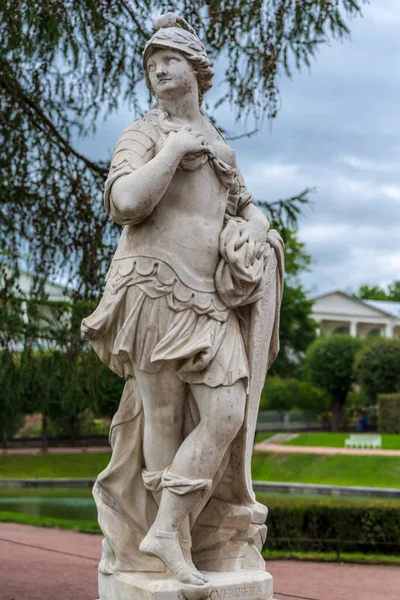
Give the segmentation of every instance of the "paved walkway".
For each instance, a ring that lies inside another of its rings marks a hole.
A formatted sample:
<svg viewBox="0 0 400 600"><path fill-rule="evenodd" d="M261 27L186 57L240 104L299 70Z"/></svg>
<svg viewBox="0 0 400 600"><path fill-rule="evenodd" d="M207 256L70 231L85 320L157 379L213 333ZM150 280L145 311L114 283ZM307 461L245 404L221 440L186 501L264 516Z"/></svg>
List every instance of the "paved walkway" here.
<svg viewBox="0 0 400 600"><path fill-rule="evenodd" d="M97 564L100 554L101 536L85 534L54 529L38 528L8 523L1 523L0 528L0 600L95 600L97 596ZM275 595L276 600L398 600L400 587L400 568L387 566L351 565L328 563L285 561L269 561L268 568L274 578Z"/></svg>
<svg viewBox="0 0 400 600"><path fill-rule="evenodd" d="M400 456L400 450L359 449L341 448L330 447L308 446L294 446L282 444L271 443L267 440L264 442L259 443L254 446L255 450L259 451L281 453L299 453L316 454L339 455L367 455L396 456Z"/></svg>

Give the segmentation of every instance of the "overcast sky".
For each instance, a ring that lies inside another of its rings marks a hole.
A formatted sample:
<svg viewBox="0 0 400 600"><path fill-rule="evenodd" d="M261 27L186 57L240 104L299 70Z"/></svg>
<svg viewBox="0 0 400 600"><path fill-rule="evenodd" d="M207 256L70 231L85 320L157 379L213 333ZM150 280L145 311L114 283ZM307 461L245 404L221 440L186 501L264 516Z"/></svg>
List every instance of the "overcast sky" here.
<svg viewBox="0 0 400 600"><path fill-rule="evenodd" d="M316 187L316 193L311 196L314 204L301 220L299 233L314 261L311 272L303 276L303 282L311 296L338 289L352 292L362 283L385 285L400 276L400 0L372 0L363 10L364 18L353 20L351 40L323 47L310 71L305 70L290 79L281 79L282 108L272 126L266 122L258 134L250 138L231 142L237 154L238 162L249 189L257 199L273 200L295 194L307 187ZM95 157L101 147L101 157L105 158L112 149L119 134L133 120L126 110L122 110L99 127L95 142L85 141L84 149ZM235 131L234 117L225 110L216 117L228 131Z"/></svg>

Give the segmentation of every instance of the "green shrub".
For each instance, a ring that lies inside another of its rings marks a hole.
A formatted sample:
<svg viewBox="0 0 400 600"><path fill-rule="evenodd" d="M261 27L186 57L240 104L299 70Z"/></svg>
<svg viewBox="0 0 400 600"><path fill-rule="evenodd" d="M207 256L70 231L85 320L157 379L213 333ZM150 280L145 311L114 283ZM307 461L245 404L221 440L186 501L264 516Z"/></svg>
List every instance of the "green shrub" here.
<svg viewBox="0 0 400 600"><path fill-rule="evenodd" d="M291 378L283 379L277 376L267 377L261 396L260 410L274 410L283 411L296 409L301 410L313 411L319 414L324 412L329 408L330 400L328 394L319 388L313 385L309 382Z"/></svg>
<svg viewBox="0 0 400 600"><path fill-rule="evenodd" d="M384 394L400 392L400 340L396 339L380 339L374 343L367 346L361 351L357 357L355 365L355 371L358 381L362 388L368 396L371 402L376 402L378 394Z"/></svg>
<svg viewBox="0 0 400 600"><path fill-rule="evenodd" d="M339 547L341 552L351 552L400 554L400 510L391 504L373 505L358 505L354 503L335 505L328 500L312 503L308 500L299 500L287 501L271 500L260 494L260 501L266 500L269 510L267 522L268 528L268 535L265 547L269 549L292 550L337 551Z"/></svg>
<svg viewBox="0 0 400 600"><path fill-rule="evenodd" d="M305 366L307 377L313 384L325 390L331 396L332 426L332 431L338 431L341 419L342 410L348 394L355 380L353 369L354 359L361 346L362 342L358 339L350 336L337 334L324 337L320 337L311 344L307 350Z"/></svg>
<svg viewBox="0 0 400 600"><path fill-rule="evenodd" d="M400 393L395 394L378 394L378 428L381 433L387 433L400 434Z"/></svg>

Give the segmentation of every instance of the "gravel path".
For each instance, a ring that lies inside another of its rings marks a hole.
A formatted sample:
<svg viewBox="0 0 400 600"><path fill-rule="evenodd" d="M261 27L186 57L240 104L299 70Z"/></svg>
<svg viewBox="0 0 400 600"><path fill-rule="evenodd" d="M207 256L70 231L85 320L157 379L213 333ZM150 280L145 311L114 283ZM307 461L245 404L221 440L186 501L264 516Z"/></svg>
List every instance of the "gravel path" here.
<svg viewBox="0 0 400 600"><path fill-rule="evenodd" d="M400 450L359 449L341 448L330 447L308 446L292 446L283 444L269 443L269 439L265 442L259 443L253 447L257 451L284 453L305 453L309 454L346 455L365 455L400 456Z"/></svg>
<svg viewBox="0 0 400 600"><path fill-rule="evenodd" d="M101 536L5 523L1 523L0 528L0 600L95 600L97 596L97 564L100 554ZM275 596L276 600L398 600L400 587L400 571L398 567L309 562L283 561L270 561L268 567L274 578Z"/></svg>

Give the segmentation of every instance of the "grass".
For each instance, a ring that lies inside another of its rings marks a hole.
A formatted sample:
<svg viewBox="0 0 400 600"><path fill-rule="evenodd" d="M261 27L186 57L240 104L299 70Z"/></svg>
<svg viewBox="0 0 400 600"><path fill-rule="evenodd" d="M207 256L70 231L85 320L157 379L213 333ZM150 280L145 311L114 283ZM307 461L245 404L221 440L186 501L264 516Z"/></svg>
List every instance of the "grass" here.
<svg viewBox="0 0 400 600"><path fill-rule="evenodd" d="M274 560L293 560L310 561L339 562L366 564L400 565L400 556L394 555L351 553L341 553L339 558L335 552L323 552L325 553L286 550L263 550L263 556L267 561ZM0 512L0 522L9 522L33 526L57 528L64 530L71 530L79 532L95 534L101 533L98 523L93 521L76 521L63 519L33 516L9 512Z"/></svg>
<svg viewBox="0 0 400 600"><path fill-rule="evenodd" d="M348 433L338 433L316 432L312 432L308 433L302 433L290 440L284 442L285 445L296 446L317 446L341 448L345 448L345 440L351 435ZM400 434L382 434L382 449L387 450L400 450Z"/></svg>
<svg viewBox="0 0 400 600"><path fill-rule="evenodd" d="M80 532L93 533L101 533L100 527L96 521L82 521L67 519L23 514L14 512L0 511L0 522L9 522L27 525L57 528L65 530L72 530Z"/></svg>
<svg viewBox="0 0 400 600"><path fill-rule="evenodd" d="M262 554L267 561L272 560L292 560L311 561L334 562L341 562L361 564L400 565L400 556L395 555L375 554L351 553L340 553L340 556L333 552L311 552L299 551L265 550Z"/></svg>
<svg viewBox="0 0 400 600"><path fill-rule="evenodd" d="M256 495L258 501L270 508L281 507L285 505L294 504L297 506L303 504L307 506L313 505L346 506L355 506L359 507L380 506L400 507L400 500L393 498L379 498L344 496L325 496L309 494L285 494L258 492Z"/></svg>
<svg viewBox="0 0 400 600"><path fill-rule="evenodd" d="M111 452L86 452L77 454L61 454L51 453L47 454L27 455L22 454L16 455L8 454L0 455L0 479L27 478L95 478L107 465L110 459Z"/></svg>
<svg viewBox="0 0 400 600"><path fill-rule="evenodd" d="M255 436L254 444L259 443L260 443L276 435L276 432L257 432Z"/></svg>
<svg viewBox="0 0 400 600"><path fill-rule="evenodd" d="M11 487L3 488L0 487L0 498L44 498L55 499L78 498L92 498L92 491L91 487L79 488L44 488L40 487L26 488L9 488Z"/></svg>
<svg viewBox="0 0 400 600"><path fill-rule="evenodd" d="M261 481L292 482L322 484L400 488L400 457L392 456L329 455L256 452L253 457L253 479ZM31 478L95 478L109 462L110 453L88 453L77 454L0 455L0 479Z"/></svg>
<svg viewBox="0 0 400 600"><path fill-rule="evenodd" d="M252 467L253 479L258 481L289 482L351 486L363 486L395 488L400 488L400 457L392 456L370 455L366 456L348 455L329 455L256 452L253 456Z"/></svg>

